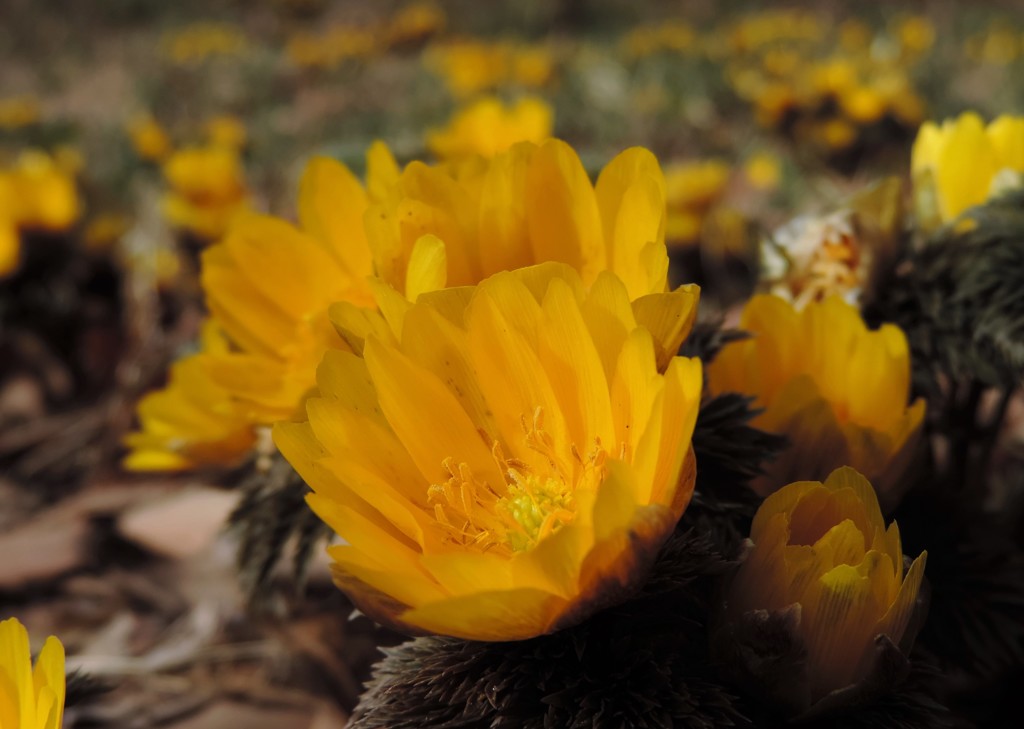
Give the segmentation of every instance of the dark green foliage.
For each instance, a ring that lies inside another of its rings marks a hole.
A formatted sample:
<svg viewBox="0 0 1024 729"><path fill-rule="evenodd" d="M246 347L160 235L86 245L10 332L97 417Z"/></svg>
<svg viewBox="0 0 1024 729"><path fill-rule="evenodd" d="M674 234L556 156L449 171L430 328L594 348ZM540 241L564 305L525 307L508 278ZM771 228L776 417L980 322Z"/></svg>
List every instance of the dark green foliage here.
<svg viewBox="0 0 1024 729"><path fill-rule="evenodd" d="M748 338L749 334L741 330L735 329L723 329L720 316L706 319L698 319L681 347L680 355L699 358L706 364L712 361L723 347L730 343Z"/></svg>
<svg viewBox="0 0 1024 729"><path fill-rule="evenodd" d="M314 549L329 538L331 531L306 505L305 496L311 491L283 457L276 454L267 469L256 468L242 484L243 498L229 519L229 524L239 535L238 564L241 584L252 602L259 602L267 597L274 568L282 559L289 545L294 543L292 566L296 584L302 586Z"/></svg>
<svg viewBox="0 0 1024 729"><path fill-rule="evenodd" d="M945 228L898 264L885 284L879 288L875 302L866 315L874 322L895 322L907 333L912 353L916 387L921 393L933 399L941 393L943 377L968 378L988 386L1017 387L1024 373L1024 191L1017 190L971 211L968 217L976 223L972 230L958 234L953 227Z"/></svg>
<svg viewBox="0 0 1024 729"><path fill-rule="evenodd" d="M698 466L696 502L717 510L741 508L751 514L761 500L748 487L749 482L762 472L762 465L772 460L787 444L786 437L764 432L750 425L750 421L760 412L752 406L754 398L734 393L727 393L707 400L702 403L692 441Z"/></svg>
<svg viewBox="0 0 1024 729"><path fill-rule="evenodd" d="M114 685L107 681L77 670L67 674L66 681L65 708L68 709L91 703L104 694L108 693L114 689Z"/></svg>
<svg viewBox="0 0 1024 729"><path fill-rule="evenodd" d="M926 574L931 594L928 620L918 638L918 644L934 656L944 669L972 674L982 681L1012 667L1024 664L1024 556L1014 546L1007 525L960 498L947 497L921 490L905 501L896 515L907 555L928 550Z"/></svg>
<svg viewBox="0 0 1024 729"><path fill-rule="evenodd" d="M354 716L352 728L488 727L561 728L681 727L704 728L748 725L736 707L733 695L714 678L707 659L706 628L703 621L714 586L713 578L730 567L706 536L684 531L672 536L655 565L651 581L634 599L602 613L573 628L521 642L486 643L440 638L421 638L388 651L375 670L375 676Z"/></svg>

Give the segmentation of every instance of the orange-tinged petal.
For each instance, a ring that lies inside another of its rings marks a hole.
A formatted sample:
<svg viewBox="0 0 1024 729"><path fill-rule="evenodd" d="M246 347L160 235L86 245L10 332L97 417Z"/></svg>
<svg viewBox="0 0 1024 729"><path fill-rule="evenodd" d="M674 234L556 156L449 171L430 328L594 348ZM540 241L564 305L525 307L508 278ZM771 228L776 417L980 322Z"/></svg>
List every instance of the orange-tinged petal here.
<svg viewBox="0 0 1024 729"><path fill-rule="evenodd" d="M552 140L540 146L532 157L527 174L527 223L535 261L552 260L564 262L579 270L585 282L592 282L599 272L608 268L600 217L594 190L576 153L563 142Z"/></svg>

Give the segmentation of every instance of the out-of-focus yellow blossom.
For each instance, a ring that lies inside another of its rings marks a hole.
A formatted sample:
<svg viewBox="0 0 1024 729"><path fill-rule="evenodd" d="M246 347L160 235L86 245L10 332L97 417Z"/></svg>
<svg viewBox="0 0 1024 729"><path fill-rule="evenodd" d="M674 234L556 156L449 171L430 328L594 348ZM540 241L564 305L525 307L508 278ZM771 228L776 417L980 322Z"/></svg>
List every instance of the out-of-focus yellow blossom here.
<svg viewBox="0 0 1024 729"><path fill-rule="evenodd" d="M969 37L965 42L965 52L970 60L985 64L1000 66L1008 65L1020 57L1022 42L1018 31L997 24L990 28L982 34Z"/></svg>
<svg viewBox="0 0 1024 729"><path fill-rule="evenodd" d="M758 123L762 126L768 127L779 126L799 105L797 94L791 85L779 82L772 82L757 85L752 92L755 109L755 116Z"/></svg>
<svg viewBox="0 0 1024 729"><path fill-rule="evenodd" d="M743 168L744 175L748 182L756 189L763 191L772 191L778 188L782 175L780 159L775 155L767 152L759 152L750 156L746 161Z"/></svg>
<svg viewBox="0 0 1024 729"><path fill-rule="evenodd" d="M243 149L247 142L247 132L244 122L235 116L225 114L210 118L204 125L205 136L210 144L237 150Z"/></svg>
<svg viewBox="0 0 1024 729"><path fill-rule="evenodd" d="M117 242L128 230L130 226L130 221L128 217L119 213L101 213L90 220L86 226L82 236L83 244L87 250L98 252L107 251L114 247Z"/></svg>
<svg viewBox="0 0 1024 729"><path fill-rule="evenodd" d="M128 125L128 131L133 148L138 156L145 160L159 162L166 158L172 151L172 142L166 130L150 114L136 116Z"/></svg>
<svg viewBox="0 0 1024 729"><path fill-rule="evenodd" d="M525 141L540 143L551 137L553 130L553 109L541 98L525 97L510 105L505 105L498 97L482 97L458 110L445 127L427 131L427 147L434 156L442 160L452 160L474 155L490 157L507 150L515 143Z"/></svg>
<svg viewBox="0 0 1024 729"><path fill-rule="evenodd" d="M744 308L739 327L751 334L751 338L726 346L708 367L708 383L712 393L737 392L755 396L756 406L765 410L752 421L758 428L788 436L791 445L753 485L764 496L800 475L820 479L840 465L850 465L869 476L887 509L895 506L901 495L901 480L916 450L926 405L922 399L907 407L910 383L910 357L906 337L898 327L888 324L870 332L855 307L834 296L808 304L801 310L776 295L756 295Z"/></svg>
<svg viewBox="0 0 1024 729"><path fill-rule="evenodd" d="M0 279L12 273L17 269L20 259L20 236L17 226L3 208L4 202L0 199ZM0 198L3 194L3 185L0 181Z"/></svg>
<svg viewBox="0 0 1024 729"><path fill-rule="evenodd" d="M753 546L727 592L729 621L743 621L743 615L752 611L777 612L796 609L794 631L806 650L806 702L812 704L831 692L860 682L873 670L876 656L876 636L883 635L906 653L915 636L908 631L923 578L927 553L920 554L905 572L899 529L894 521L887 529L871 482L851 467L835 469L824 482L806 481L792 483L766 498L754 518L750 536Z"/></svg>
<svg viewBox="0 0 1024 729"><path fill-rule="evenodd" d="M81 212L80 200L74 176L58 163L55 157L40 150L31 149L21 153L12 167L0 171L0 191L6 198L7 214L18 228L38 230L56 233L64 232L74 225Z"/></svg>
<svg viewBox="0 0 1024 729"><path fill-rule="evenodd" d="M850 18L845 20L840 24L838 36L842 49L848 52L857 52L862 51L870 45L873 35L871 27L862 21L857 19Z"/></svg>
<svg viewBox="0 0 1024 729"><path fill-rule="evenodd" d="M0 98L0 129L7 130L17 130L36 123L41 119L40 105L38 99L32 95L23 95Z"/></svg>
<svg viewBox="0 0 1024 729"><path fill-rule="evenodd" d="M292 63L302 68L333 69L352 59L364 59L375 53L379 46L377 36L369 29L348 25L338 24L316 34L306 33L296 34L290 38L286 46L286 53Z"/></svg>
<svg viewBox="0 0 1024 729"><path fill-rule="evenodd" d="M428 56L428 62L433 69L442 76L450 90L455 96L464 97L508 85L536 88L546 85L553 75L554 61L550 50L544 46L531 46L506 42L487 43L476 41L457 41L432 48Z"/></svg>
<svg viewBox="0 0 1024 729"><path fill-rule="evenodd" d="M839 97L840 107L847 118L860 124L866 125L880 121L885 116L889 109L888 99L877 89L871 86L863 85L857 85L843 92Z"/></svg>
<svg viewBox="0 0 1024 729"><path fill-rule="evenodd" d="M701 161L675 163L667 166L665 172L666 203L667 207L666 238L671 244L684 245L696 243L699 238L702 221L707 212L723 195L729 181L731 169L724 161L712 159Z"/></svg>
<svg viewBox="0 0 1024 729"><path fill-rule="evenodd" d="M968 112L955 119L947 119L941 126L929 121L921 127L912 149L911 169L914 185L915 205L921 225L930 227L949 222L971 207L983 203L992 195L1021 184L1024 171L1024 117L1001 116L986 126L977 114Z"/></svg>
<svg viewBox="0 0 1024 729"><path fill-rule="evenodd" d="M403 7L393 16L386 21L383 33L386 43L391 46L419 43L443 31L447 23L447 18L443 9L435 3L428 0L424 1L413 2Z"/></svg>
<svg viewBox="0 0 1024 729"><path fill-rule="evenodd" d="M913 56L924 52L931 48L935 40L936 32L934 24L927 17L915 15L901 18L895 25L895 34L899 41L902 48Z"/></svg>
<svg viewBox="0 0 1024 729"><path fill-rule="evenodd" d="M15 618L0 621L0 727L7 729L61 729L65 698L65 655L63 645L55 636L48 637L33 666L27 629Z"/></svg>
<svg viewBox="0 0 1024 729"><path fill-rule="evenodd" d="M855 143L858 137L858 128L843 118L833 118L811 127L812 138L825 148L832 151L841 151L849 148Z"/></svg>
<svg viewBox="0 0 1024 729"><path fill-rule="evenodd" d="M627 58L641 58L663 52L684 53L693 49L698 36L692 25L684 21L669 20L662 23L640 26L633 29L626 34L620 43Z"/></svg>
<svg viewBox="0 0 1024 729"><path fill-rule="evenodd" d="M816 41L825 35L820 19L813 14L796 10L774 10L758 13L746 14L733 25L729 34L729 42L736 53L745 53L775 43L789 41Z"/></svg>
<svg viewBox="0 0 1024 729"><path fill-rule="evenodd" d="M566 263L579 271L589 286L603 269L617 273L633 297L666 289L668 261L664 246L665 214L665 181L656 158L641 147L624 151L608 164L593 185L574 150L562 141L552 139L542 144L520 143L489 161L478 160L434 168L414 161L403 170L392 195L371 207L366 217L368 241L372 247L377 275L412 301L422 291L448 286L472 285L497 272L551 260Z"/></svg>
<svg viewBox="0 0 1024 729"><path fill-rule="evenodd" d="M247 49L248 43L244 34L239 28L225 23L204 22L192 24L184 28L165 34L161 45L168 58L177 64L186 65L198 64L218 56L238 56Z"/></svg>
<svg viewBox="0 0 1024 729"><path fill-rule="evenodd" d="M124 437L124 444L131 450L122 463L125 469L133 471L177 471L212 465L231 465L241 460L254 444L256 438L253 424L227 390L216 383L207 372L209 358L228 354L229 345L215 323L209 321L204 324L201 340L202 351L179 360L171 366L167 386L143 397L137 407L140 429Z"/></svg>
<svg viewBox="0 0 1024 729"><path fill-rule="evenodd" d="M564 264L549 263L495 275L476 286L423 293L395 320L366 337L361 353L329 352L318 371L319 396L307 401L308 423L278 423L273 434L280 450L311 486L310 507L346 540L330 549L335 580L370 617L405 631L493 641L526 639L577 623L599 608L622 599L643 578L652 559L690 501L695 473L690 441L700 400L701 370L698 360L670 356L659 370L659 353L676 348L643 325L648 318L692 320L693 290L630 301L625 284L606 270L587 289L577 273ZM340 328L360 311L335 320Z"/></svg>
<svg viewBox="0 0 1024 729"><path fill-rule="evenodd" d="M163 201L163 212L173 224L205 240L211 241L220 238L232 224L249 210L249 196L241 160L236 150L214 145L186 147L178 150L164 162L163 172L170 189Z"/></svg>

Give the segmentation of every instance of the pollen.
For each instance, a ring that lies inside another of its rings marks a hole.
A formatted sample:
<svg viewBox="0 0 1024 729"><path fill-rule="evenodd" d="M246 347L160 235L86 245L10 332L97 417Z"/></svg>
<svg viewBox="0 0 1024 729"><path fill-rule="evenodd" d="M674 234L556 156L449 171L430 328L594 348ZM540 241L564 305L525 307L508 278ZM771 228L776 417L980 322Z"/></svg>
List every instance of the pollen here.
<svg viewBox="0 0 1024 729"><path fill-rule="evenodd" d="M571 459L561 459L559 445L543 427L544 416L542 408L536 408L531 417L522 416L524 435L522 445L529 451L542 457L531 459L533 466L521 459L506 456L499 441L492 441L491 454L505 479L499 484L491 484L477 478L468 465L449 456L442 464L449 477L444 483L432 484L428 489L428 500L434 509L432 516L444 533L446 540L463 547L473 547L483 552L494 551L508 555L530 549L574 520L576 515L575 488L581 478L601 480L607 455L597 440L584 457L574 443L562 449L571 454Z"/></svg>

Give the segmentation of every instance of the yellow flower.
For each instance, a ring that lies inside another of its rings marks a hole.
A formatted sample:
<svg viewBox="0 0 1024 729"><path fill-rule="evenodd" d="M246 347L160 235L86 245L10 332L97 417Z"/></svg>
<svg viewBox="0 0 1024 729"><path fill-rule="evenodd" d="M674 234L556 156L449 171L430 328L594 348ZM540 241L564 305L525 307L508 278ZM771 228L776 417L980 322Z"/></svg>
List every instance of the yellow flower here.
<svg viewBox="0 0 1024 729"><path fill-rule="evenodd" d="M780 160L776 155L766 152L758 152L749 157L744 166L744 174L749 183L755 188L762 191L772 191L779 187L782 175Z"/></svg>
<svg viewBox="0 0 1024 729"><path fill-rule="evenodd" d="M208 358L208 371L215 381L242 403L247 416L255 423L268 424L295 416L300 410L303 398L315 384L316 367L327 349L345 347L327 318L328 306L337 301L351 301L366 307L374 304L366 279L372 271L369 249L361 225L368 198L361 184L343 165L326 158L314 158L308 165L301 184L299 207L300 229L280 219L254 214L237 223L224 240L203 252L201 280L209 309L230 340L234 348Z"/></svg>
<svg viewBox="0 0 1024 729"><path fill-rule="evenodd" d="M27 631L15 617L0 622L0 726L4 729L61 729L65 697L65 658L63 645L52 635L46 640L33 668Z"/></svg>
<svg viewBox="0 0 1024 729"><path fill-rule="evenodd" d="M971 111L954 120L946 120L940 128L933 122L927 122L920 129L912 151L911 171L914 183L915 204L921 223L927 227L949 222L971 207L983 203L993 194L1006 188L1020 185L1024 166L1024 117L1001 116L986 127L980 117Z"/></svg>
<svg viewBox="0 0 1024 729"><path fill-rule="evenodd" d="M172 144L169 136L164 128L150 115L142 115L132 120L128 126L128 131L134 150L140 158L150 161L161 161L172 151Z"/></svg>
<svg viewBox="0 0 1024 729"><path fill-rule="evenodd" d="M751 333L751 338L727 346L708 367L709 388L713 393L738 392L756 396L756 405L765 410L752 422L766 431L784 434L790 439L790 446L754 485L762 496L799 477L822 478L840 465L850 465L867 475L877 488L887 509L895 506L901 495L901 479L914 453L926 406L922 399L907 407L910 379L910 357L905 334L894 325L887 324L875 331L869 331L855 308L836 296L809 303L800 311L779 296L755 296L743 310L740 328Z"/></svg>
<svg viewBox="0 0 1024 729"><path fill-rule="evenodd" d="M813 481L793 482L767 498L758 510L751 529L752 548L728 591L728 613L733 624L752 611L776 612L796 608L794 632L806 650L806 702L813 703L832 691L860 682L874 669L877 636L883 635L905 651L913 638L908 628L922 582L927 554L923 552L905 572L898 526L893 522L887 530L872 484L853 468L845 467L833 471L824 483Z"/></svg>
<svg viewBox="0 0 1024 729"><path fill-rule="evenodd" d="M844 91L839 99L840 106L847 118L859 124L869 124L880 121L888 111L888 100L876 89L871 86L858 85Z"/></svg>
<svg viewBox="0 0 1024 729"><path fill-rule="evenodd" d="M213 322L207 322L202 331L201 352L184 358L172 365L167 386L145 396L136 407L141 430L125 435L124 442L131 450L122 463L130 471L176 471L211 465L230 465L236 463L249 451L256 439L252 423L232 399L229 392L215 383L206 371L209 358L228 351L227 343Z"/></svg>
<svg viewBox="0 0 1024 729"><path fill-rule="evenodd" d="M209 118L204 127L206 136L210 144L236 150L244 148L247 142L247 131L244 123L236 116L225 114Z"/></svg>
<svg viewBox="0 0 1024 729"><path fill-rule="evenodd" d="M896 34L903 48L911 54L916 55L928 50L934 44L936 33L935 27L931 20L926 17L913 15L902 18L896 26Z"/></svg>
<svg viewBox="0 0 1024 729"><path fill-rule="evenodd" d="M7 171L0 171L0 191L6 193L8 214L20 229L35 229L58 233L66 231L74 225L80 214L80 201L74 177L57 163L54 157L42 151L33 149L23 152L18 158L14 166Z"/></svg>
<svg viewBox="0 0 1024 729"><path fill-rule="evenodd" d="M681 245L696 243L700 235L702 221L711 206L721 199L728 184L731 170L724 161L714 159L676 163L668 166L665 172L667 215L666 237L674 244Z"/></svg>
<svg viewBox="0 0 1024 729"><path fill-rule="evenodd" d="M549 263L496 275L475 286L423 293L397 317L392 315L362 342L361 353L329 352L317 373L320 396L307 401L308 422L276 425L276 445L314 489L308 503L347 543L330 548L336 582L374 619L412 632L441 634L477 640L520 640L579 622L597 608L618 601L642 579L648 564L690 500L695 472L689 447L702 387L699 361L672 356L688 327L675 327L671 342L656 334L665 322L692 322L697 296L694 288L640 298L631 305L625 284L610 272L599 275L589 291L568 265ZM360 312L339 305L339 329Z"/></svg>
<svg viewBox="0 0 1024 729"><path fill-rule="evenodd" d="M448 19L443 9L433 2L420 0L406 5L387 21L384 31L385 40L389 46L417 43L443 31Z"/></svg>
<svg viewBox="0 0 1024 729"><path fill-rule="evenodd" d="M177 151L167 159L163 166L164 175L171 189L163 201L164 214L173 224L207 240L215 240L224 234L231 224L249 209L248 194L241 162L237 150L211 145L200 147L187 147Z"/></svg>
<svg viewBox="0 0 1024 729"><path fill-rule="evenodd" d="M624 281L632 297L666 290L668 258L664 248L665 182L656 158L641 147L624 151L608 164L593 185L575 152L564 142L552 139L540 145L521 143L487 162L480 160L435 168L414 161L403 170L391 195L371 207L366 217L367 233L378 276L412 301L422 291L443 287L472 285L497 272L547 261L565 262L579 271L588 286L601 271L611 270Z"/></svg>
<svg viewBox="0 0 1024 729"><path fill-rule="evenodd" d="M544 100L534 97L521 98L513 105L506 106L498 97L482 97L458 110L445 127L427 132L427 147L434 156L442 160L455 159L475 155L490 157L507 150L515 143L525 141L540 143L551 137L553 126L553 110Z"/></svg>

